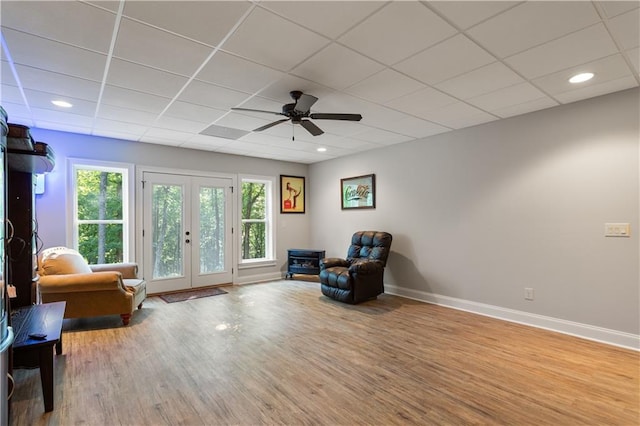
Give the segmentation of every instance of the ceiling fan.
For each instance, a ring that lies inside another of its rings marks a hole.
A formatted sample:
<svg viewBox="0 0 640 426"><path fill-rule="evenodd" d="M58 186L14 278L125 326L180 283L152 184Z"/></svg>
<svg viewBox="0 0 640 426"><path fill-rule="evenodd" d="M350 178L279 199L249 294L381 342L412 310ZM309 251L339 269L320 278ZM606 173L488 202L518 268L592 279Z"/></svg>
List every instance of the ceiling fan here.
<svg viewBox="0 0 640 426"><path fill-rule="evenodd" d="M265 130L279 124L290 120L294 124L299 124L315 137L324 133L320 128L307 118L318 120L335 120L360 121L363 117L359 114L331 113L311 113L309 108L319 99L311 95L305 94L301 91L296 90L289 93L294 102L283 105L282 112L278 112L244 108L231 108L232 110L265 113L279 115L287 117L252 130L256 132Z"/></svg>

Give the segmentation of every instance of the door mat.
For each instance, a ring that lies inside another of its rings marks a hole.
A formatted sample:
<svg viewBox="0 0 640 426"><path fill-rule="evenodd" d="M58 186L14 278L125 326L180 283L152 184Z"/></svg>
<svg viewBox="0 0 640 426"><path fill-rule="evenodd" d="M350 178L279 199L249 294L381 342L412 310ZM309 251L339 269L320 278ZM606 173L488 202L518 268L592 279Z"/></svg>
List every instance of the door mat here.
<svg viewBox="0 0 640 426"><path fill-rule="evenodd" d="M171 303L178 302L195 299L212 296L223 294L227 294L227 292L219 288L214 287L210 288L167 294L165 294L158 296L162 299L167 303Z"/></svg>

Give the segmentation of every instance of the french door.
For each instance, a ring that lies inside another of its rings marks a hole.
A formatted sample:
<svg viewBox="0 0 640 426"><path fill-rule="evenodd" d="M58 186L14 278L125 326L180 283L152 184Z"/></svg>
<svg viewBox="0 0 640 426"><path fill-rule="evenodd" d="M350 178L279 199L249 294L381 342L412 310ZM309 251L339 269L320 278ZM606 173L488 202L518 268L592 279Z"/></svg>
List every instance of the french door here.
<svg viewBox="0 0 640 426"><path fill-rule="evenodd" d="M232 209L231 194L232 180L228 178L215 178L143 172L143 257L145 276L149 293L157 293L182 290L232 282Z"/></svg>

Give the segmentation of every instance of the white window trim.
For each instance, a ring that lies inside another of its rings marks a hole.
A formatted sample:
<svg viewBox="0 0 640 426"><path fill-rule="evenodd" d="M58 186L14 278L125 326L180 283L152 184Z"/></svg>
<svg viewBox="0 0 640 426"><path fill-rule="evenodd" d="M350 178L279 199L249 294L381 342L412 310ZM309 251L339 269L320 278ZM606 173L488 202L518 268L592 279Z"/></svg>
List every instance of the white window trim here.
<svg viewBox="0 0 640 426"><path fill-rule="evenodd" d="M68 211L72 213L67 217L67 227L66 244L68 247L77 249L78 245L77 236L77 196L75 184L76 169L82 169L104 171L119 171L124 173L123 178L123 208L126 215L123 226L123 235L127 236L123 249L123 262L132 262L135 251L135 213L134 209L135 189L135 169L133 164L129 163L110 162L87 159L75 158L67 158L67 175ZM107 223L110 221L103 221Z"/></svg>
<svg viewBox="0 0 640 426"><path fill-rule="evenodd" d="M237 245L238 269L245 269L272 266L277 265L277 260L275 256L276 238L275 232L276 228L276 211L275 209L276 203L275 199L276 195L276 178L271 176L249 175L238 175L238 194L237 198L238 206L238 230L236 238ZM266 208L267 216L266 230L270 236L268 239L266 250L267 257L259 259L242 259L242 233L241 229L242 223L242 184L245 182L255 182L267 184L266 192L268 191Z"/></svg>

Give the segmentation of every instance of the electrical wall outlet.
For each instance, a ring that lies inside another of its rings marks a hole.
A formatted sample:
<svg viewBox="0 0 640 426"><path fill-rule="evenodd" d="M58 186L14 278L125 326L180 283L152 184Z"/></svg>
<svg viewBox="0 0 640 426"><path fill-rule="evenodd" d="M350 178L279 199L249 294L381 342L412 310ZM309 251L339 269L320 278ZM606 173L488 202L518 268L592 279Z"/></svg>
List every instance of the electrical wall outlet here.
<svg viewBox="0 0 640 426"><path fill-rule="evenodd" d="M534 300L534 289L532 288L525 288L525 300Z"/></svg>
<svg viewBox="0 0 640 426"><path fill-rule="evenodd" d="M630 237L630 223L605 223L605 237Z"/></svg>

